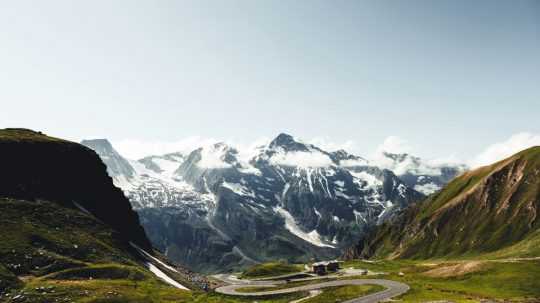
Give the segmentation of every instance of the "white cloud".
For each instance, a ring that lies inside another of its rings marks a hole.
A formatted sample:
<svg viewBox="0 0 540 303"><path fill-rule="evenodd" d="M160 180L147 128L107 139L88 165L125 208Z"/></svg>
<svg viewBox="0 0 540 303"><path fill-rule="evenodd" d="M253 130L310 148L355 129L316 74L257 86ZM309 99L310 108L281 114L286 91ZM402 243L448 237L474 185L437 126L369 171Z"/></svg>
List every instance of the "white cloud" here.
<svg viewBox="0 0 540 303"><path fill-rule="evenodd" d="M313 151L311 152L297 152L279 153L272 156L270 162L274 164L288 166L313 167L327 167L332 165L333 163L330 158L326 155L318 152Z"/></svg>
<svg viewBox="0 0 540 303"><path fill-rule="evenodd" d="M432 159L427 160L426 163L431 166L437 167L446 166L451 166L462 165L466 163L461 158L454 154L450 155L445 157L443 157Z"/></svg>
<svg viewBox="0 0 540 303"><path fill-rule="evenodd" d="M388 152L393 153L410 153L412 149L408 141L396 136L389 136L384 140L382 144L377 147L376 153Z"/></svg>
<svg viewBox="0 0 540 303"><path fill-rule="evenodd" d="M441 174L441 167L450 165L451 166L455 166L462 165L464 162L454 155L451 155L446 157L431 159L422 159L418 163L414 157L419 155L417 153L418 149L413 147L407 140L396 136L388 136L381 145L378 146L375 152L369 160L373 164L377 166L391 170L397 175L401 175L410 172L410 173L437 176ZM388 152L398 154L408 153L410 156L404 158L401 162L397 162L383 155L383 152Z"/></svg>
<svg viewBox="0 0 540 303"><path fill-rule="evenodd" d="M160 155L175 152L181 152L186 154L200 147L208 146L217 143L218 140L211 138L202 138L198 136L192 136L176 141L172 141L168 142L164 141L146 141L129 139L112 142L113 146L117 149L120 154L130 159L138 159L150 155Z"/></svg>
<svg viewBox="0 0 540 303"><path fill-rule="evenodd" d="M353 152L356 148L356 143L352 140L348 140L344 142L336 142L332 141L328 138L324 137L317 137L307 141L307 143L314 145L322 149L323 150L330 152L340 150L345 150L349 152Z"/></svg>
<svg viewBox="0 0 540 303"><path fill-rule="evenodd" d="M433 159L426 159L425 164L434 171L423 171L428 174L437 174L439 167L445 164L453 164L466 163L473 168L494 163L529 147L540 145L540 134L521 132L513 135L506 140L489 146L479 154L468 161L462 161L455 156ZM213 138L203 138L199 136L192 136L176 141L148 141L127 139L112 142L113 146L124 156L130 159L137 159L150 155L159 155L174 152L182 152L186 154L200 147L207 147L221 141ZM410 163L404 163L399 167L395 167L395 163L387 158L381 157L382 150L393 153L415 153L412 147L407 140L396 136L389 136L376 148L376 152L369 158L372 164L398 171L405 171L410 168ZM300 165L306 167L324 167L332 164L328 157L319 153L288 153L277 155L272 159L276 164L287 165ZM271 139L267 137L262 137L250 142L244 143L232 140L226 141L228 145L236 148L239 153L239 159L246 162L258 152L258 148L269 143ZM333 151L341 149L354 153L357 147L354 141L334 142L325 137L317 137L304 141L327 151Z"/></svg>
<svg viewBox="0 0 540 303"><path fill-rule="evenodd" d="M139 159L151 155L160 155L173 152L181 152L186 154L200 147L207 147L219 142L224 142L228 145L237 149L239 153L239 159L247 161L252 158L258 151L260 147L265 146L270 143L272 139L267 137L261 137L249 142L243 142L236 140L219 140L212 138L205 138L198 136L193 136L175 141L148 141L133 139L125 139L112 142L113 146L117 149L120 154L130 159ZM301 142L307 142L327 151L333 151L343 149L349 152L354 152L355 147L355 143L351 140L339 143L331 141L323 137L318 137L306 141L302 140ZM101 136L94 136L97 138L104 138Z"/></svg>
<svg viewBox="0 0 540 303"><path fill-rule="evenodd" d="M261 147L268 145L271 141L271 139L264 137L260 137L251 142L247 143L243 143L232 141L228 144L234 147L238 150L238 157L240 161L245 162L249 162L258 152Z"/></svg>
<svg viewBox="0 0 540 303"><path fill-rule="evenodd" d="M504 141L493 144L488 147L481 153L471 160L470 166L474 168L494 163L510 156L520 151L533 146L540 146L540 134L535 134L523 132L511 136L511 137Z"/></svg>
<svg viewBox="0 0 540 303"><path fill-rule="evenodd" d="M200 167L207 168L225 168L230 167L230 164L226 163L223 159L227 151L227 147L222 145L218 146L213 145L215 146L211 146L203 148L201 152L201 160L196 164Z"/></svg>
<svg viewBox="0 0 540 303"><path fill-rule="evenodd" d="M340 161L340 165L343 167L351 167L368 165L370 163L366 160L362 159L355 160L357 159L352 159L348 160L344 160Z"/></svg>

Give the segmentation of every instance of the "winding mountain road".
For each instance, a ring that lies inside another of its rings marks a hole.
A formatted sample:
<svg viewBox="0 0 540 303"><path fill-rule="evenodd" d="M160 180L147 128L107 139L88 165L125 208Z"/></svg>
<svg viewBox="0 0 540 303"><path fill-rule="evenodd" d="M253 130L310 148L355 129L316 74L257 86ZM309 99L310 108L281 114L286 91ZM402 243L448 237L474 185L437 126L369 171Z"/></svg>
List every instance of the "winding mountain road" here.
<svg viewBox="0 0 540 303"><path fill-rule="evenodd" d="M356 285L379 285L385 287L385 290L357 298L346 301L343 303L374 303L383 301L405 293L409 290L409 286L403 283L382 279L361 279L339 280L325 282L300 286L284 289L271 290L258 292L238 292L238 288L243 288L247 286L268 287L274 287L285 283L282 281L252 281L229 279L222 276L217 278L224 278L223 281L232 284L215 289L216 292L228 295L243 296L251 297L284 294L295 293L295 292L319 290L324 288L341 286Z"/></svg>

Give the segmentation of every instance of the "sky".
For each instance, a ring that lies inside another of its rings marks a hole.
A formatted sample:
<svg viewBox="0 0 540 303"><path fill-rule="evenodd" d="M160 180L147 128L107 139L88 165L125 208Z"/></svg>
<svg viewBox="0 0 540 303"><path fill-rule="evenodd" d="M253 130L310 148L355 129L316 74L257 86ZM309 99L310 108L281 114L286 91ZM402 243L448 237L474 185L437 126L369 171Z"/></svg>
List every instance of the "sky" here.
<svg viewBox="0 0 540 303"><path fill-rule="evenodd" d="M494 159L486 154L505 154L516 149L540 143L540 1L343 1L189 0L181 1L56 1L0 1L0 127L26 127L76 141L86 138L106 137L130 157L162 152L188 144L223 140L248 145L266 140L284 132L332 148L345 147L362 156L384 147L395 150L405 150L427 158L448 158L482 162Z"/></svg>

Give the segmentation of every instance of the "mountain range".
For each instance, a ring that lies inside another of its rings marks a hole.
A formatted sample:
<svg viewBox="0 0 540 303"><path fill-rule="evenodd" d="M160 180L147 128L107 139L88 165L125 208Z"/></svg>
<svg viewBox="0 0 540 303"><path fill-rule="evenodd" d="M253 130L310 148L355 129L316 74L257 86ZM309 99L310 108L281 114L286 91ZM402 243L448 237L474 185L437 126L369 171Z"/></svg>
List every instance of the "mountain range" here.
<svg viewBox="0 0 540 303"><path fill-rule="evenodd" d="M540 188L540 147L532 147L496 163L467 172L451 181L443 190L431 196L426 200L411 206L365 235L357 245L346 252L345 258L405 258L409 259L454 258L528 258L540 255Z"/></svg>
<svg viewBox="0 0 540 303"><path fill-rule="evenodd" d="M188 154L176 153L151 156L135 161L124 159L106 139L81 141L82 143L96 151L106 165L115 185L122 189L137 212L151 242L169 258L199 271L208 272L222 271L265 261L281 259L293 262L304 262L308 260L334 258L352 245L371 228L384 222L413 202L418 202L439 189L455 176L466 170L463 165L432 165L412 155L383 153L383 166L343 150L328 151L281 133L268 144L261 146L248 155L225 143L197 148Z"/></svg>

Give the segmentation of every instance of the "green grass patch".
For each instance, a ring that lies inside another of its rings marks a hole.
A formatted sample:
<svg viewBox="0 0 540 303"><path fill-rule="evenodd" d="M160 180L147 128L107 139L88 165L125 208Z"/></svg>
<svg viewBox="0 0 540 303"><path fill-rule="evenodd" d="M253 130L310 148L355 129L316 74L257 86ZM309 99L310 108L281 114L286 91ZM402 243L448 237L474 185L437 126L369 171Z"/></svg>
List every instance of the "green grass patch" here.
<svg viewBox="0 0 540 303"><path fill-rule="evenodd" d="M540 298L540 261L503 262L499 261L483 261L482 266L476 271L450 277L432 277L425 274L429 270L457 264L463 261L401 260L389 261L385 260L372 263L360 261L354 261L346 262L343 266L360 268L389 273L385 275L376 277L380 278L399 281L408 284L411 288L407 293L398 298L406 302L420 302L425 301L448 300L455 302L478 302L482 299L506 300L519 302ZM374 276L362 276L367 279ZM401 271L404 275L400 276Z"/></svg>
<svg viewBox="0 0 540 303"><path fill-rule="evenodd" d="M232 296L224 295L212 292L213 293L201 294L195 294L189 302L196 303L252 303L256 302L261 303L288 303L291 301L306 297L309 294L306 292L301 292L289 294L267 296L261 297L246 297Z"/></svg>
<svg viewBox="0 0 540 303"><path fill-rule="evenodd" d="M280 262L275 262L273 263L267 263L256 265L250 268L243 272L240 278L263 278L284 275L288 274L292 274L300 272L304 269L302 265L288 264Z"/></svg>
<svg viewBox="0 0 540 303"><path fill-rule="evenodd" d="M87 303L116 302L141 302L157 303L190 302L192 299L192 293L171 287L155 279L147 279L140 281L135 281L126 279L108 280L95 279L89 280L48 280L38 278L27 282L24 289L20 292L13 292L12 296L23 292L27 303L56 302L62 302L67 300L67 302Z"/></svg>
<svg viewBox="0 0 540 303"><path fill-rule="evenodd" d="M27 129L17 128L9 128L5 129L0 129L0 141L23 142L69 142L64 140L48 136L42 133Z"/></svg>
<svg viewBox="0 0 540 303"><path fill-rule="evenodd" d="M278 284L274 287L248 286L236 289L239 292L247 292L245 293L256 292L269 291L276 290L292 288L302 286L322 283L334 280L335 279L316 279L318 280L299 281L286 283L282 284Z"/></svg>
<svg viewBox="0 0 540 303"><path fill-rule="evenodd" d="M77 280L100 279L126 279L136 281L141 281L148 277L148 274L140 269L132 266L119 265L115 264L100 264L86 267L69 269L57 272L44 277L48 279L61 280Z"/></svg>
<svg viewBox="0 0 540 303"><path fill-rule="evenodd" d="M14 275L3 266L0 263L0 294L9 289L16 288L18 288L22 286L22 282Z"/></svg>
<svg viewBox="0 0 540 303"><path fill-rule="evenodd" d="M384 287L377 285L352 285L348 286L342 286L338 287L326 288L322 291L324 292L313 298L301 302L306 303L315 303L342 302L384 290Z"/></svg>

